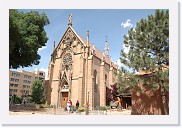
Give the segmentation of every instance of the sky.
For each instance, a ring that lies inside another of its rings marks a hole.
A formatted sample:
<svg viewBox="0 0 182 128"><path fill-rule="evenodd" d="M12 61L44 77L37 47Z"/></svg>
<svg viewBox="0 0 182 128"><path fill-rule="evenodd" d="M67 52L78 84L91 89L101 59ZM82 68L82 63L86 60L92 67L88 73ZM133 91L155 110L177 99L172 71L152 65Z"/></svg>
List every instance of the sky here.
<svg viewBox="0 0 182 128"><path fill-rule="evenodd" d="M127 53L128 49L124 47L123 42L124 38L123 38L131 28L135 27L137 22L139 22L142 18L147 19L148 15L154 14L156 10L144 9L128 9L130 10L122 9L67 9L61 9L57 10L55 9L37 10L33 9L33 11L39 11L37 12L42 13L44 12L48 16L50 23L49 25L45 26L45 30L49 39L44 47L40 48L38 52L41 57L39 65L34 65L31 67L21 68L15 69L17 70L34 71L32 70L38 69L46 72L47 75L48 71L48 64L49 64L53 48L54 41L56 42L56 46L57 46L66 30L68 26L68 19L70 14L72 14L72 26L76 33L80 35L84 38L86 39L86 32L89 31L89 41L93 44L99 49L102 51L105 49L106 36L108 41L109 47L109 54L112 59L113 62L118 64L119 66L123 65L120 62L119 57L120 59L120 52L122 48ZM31 11L29 10L18 10L24 12Z"/></svg>

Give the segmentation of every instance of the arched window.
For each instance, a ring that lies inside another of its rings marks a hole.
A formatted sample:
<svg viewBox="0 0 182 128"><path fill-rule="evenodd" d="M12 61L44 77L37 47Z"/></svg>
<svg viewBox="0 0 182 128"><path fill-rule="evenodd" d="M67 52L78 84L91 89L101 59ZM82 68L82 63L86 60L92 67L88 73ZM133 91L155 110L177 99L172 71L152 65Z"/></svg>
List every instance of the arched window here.
<svg viewBox="0 0 182 128"><path fill-rule="evenodd" d="M94 70L94 91L97 91L97 72L98 71Z"/></svg>
<svg viewBox="0 0 182 128"><path fill-rule="evenodd" d="M107 75L105 73L105 83L107 80Z"/></svg>
<svg viewBox="0 0 182 128"><path fill-rule="evenodd" d="M107 83L106 85L107 81L107 75L105 73L105 86L107 86Z"/></svg>

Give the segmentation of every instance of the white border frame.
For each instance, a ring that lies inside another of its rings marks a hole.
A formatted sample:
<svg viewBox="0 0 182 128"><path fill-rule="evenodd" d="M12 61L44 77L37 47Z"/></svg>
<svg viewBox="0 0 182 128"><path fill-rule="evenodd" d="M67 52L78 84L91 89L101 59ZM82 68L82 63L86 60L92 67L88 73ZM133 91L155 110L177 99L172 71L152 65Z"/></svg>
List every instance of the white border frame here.
<svg viewBox="0 0 182 128"><path fill-rule="evenodd" d="M36 1L32 0L5 0L0 6L0 14L1 18L0 22L1 46L1 51L0 58L3 58L0 64L1 70L0 75L1 81L0 90L0 94L1 102L0 109L2 124L40 124L47 125L45 124L58 125L90 125L88 124L95 125L154 125L179 125L179 80L178 76L179 72L179 62L178 33L178 0L159 0L155 1L151 0L107 0L75 0L77 1L69 0L64 1L62 0L40 0ZM9 9L169 9L169 29L170 37L169 39L170 43L169 45L170 49L169 59L170 57L169 74L170 79L169 82L169 113L171 114L162 116L163 115L125 115L121 116L115 115L109 116L81 116L83 115L78 116L50 115L46 116L38 115L9 115L9 104L8 100L9 94L9 46L7 42L9 42Z"/></svg>

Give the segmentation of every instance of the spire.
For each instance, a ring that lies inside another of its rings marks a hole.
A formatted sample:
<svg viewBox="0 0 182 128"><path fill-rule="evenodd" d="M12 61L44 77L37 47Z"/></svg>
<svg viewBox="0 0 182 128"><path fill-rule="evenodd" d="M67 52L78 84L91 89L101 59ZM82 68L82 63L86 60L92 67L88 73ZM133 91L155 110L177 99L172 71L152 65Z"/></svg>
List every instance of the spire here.
<svg viewBox="0 0 182 128"><path fill-rule="evenodd" d="M89 46L89 32L88 30L86 35L87 39L87 46Z"/></svg>
<svg viewBox="0 0 182 128"><path fill-rule="evenodd" d="M72 26L72 14L70 14L69 17L68 26Z"/></svg>
<svg viewBox="0 0 182 128"><path fill-rule="evenodd" d="M55 47L55 42L54 40L53 51L54 53Z"/></svg>
<svg viewBox="0 0 182 128"><path fill-rule="evenodd" d="M106 35L106 40L105 47L104 52L105 50L105 55L109 56L109 49L107 37Z"/></svg>

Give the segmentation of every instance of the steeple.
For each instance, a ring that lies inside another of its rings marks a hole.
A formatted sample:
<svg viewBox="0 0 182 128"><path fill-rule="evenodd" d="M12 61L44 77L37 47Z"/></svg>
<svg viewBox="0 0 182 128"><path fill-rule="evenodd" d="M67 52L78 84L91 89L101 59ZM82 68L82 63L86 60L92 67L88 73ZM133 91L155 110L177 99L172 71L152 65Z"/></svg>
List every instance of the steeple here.
<svg viewBox="0 0 182 128"><path fill-rule="evenodd" d="M105 47L104 51L105 55L109 56L109 49L107 37L106 35L106 40Z"/></svg>
<svg viewBox="0 0 182 128"><path fill-rule="evenodd" d="M69 17L68 26L72 26L72 14L70 14Z"/></svg>
<svg viewBox="0 0 182 128"><path fill-rule="evenodd" d="M87 46L89 46L89 32L88 30L86 35L87 39Z"/></svg>
<svg viewBox="0 0 182 128"><path fill-rule="evenodd" d="M53 49L53 53L55 49L55 42L54 40Z"/></svg>

